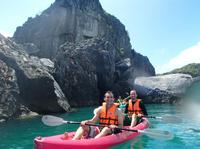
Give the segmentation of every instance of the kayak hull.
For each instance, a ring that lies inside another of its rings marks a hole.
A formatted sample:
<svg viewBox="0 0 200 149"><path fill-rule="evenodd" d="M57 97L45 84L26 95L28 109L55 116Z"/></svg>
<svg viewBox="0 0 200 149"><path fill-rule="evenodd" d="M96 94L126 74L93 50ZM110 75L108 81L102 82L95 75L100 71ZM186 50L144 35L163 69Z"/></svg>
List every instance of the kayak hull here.
<svg viewBox="0 0 200 149"><path fill-rule="evenodd" d="M34 139L34 141L35 149L67 149L67 148L71 149L75 149L79 148L84 149L106 149L111 147L115 145L123 143L134 138L140 134L139 132L123 131L122 132L122 133L115 134L106 136L101 138L96 139L92 138L90 139L72 140L70 139L74 136L75 132L72 132L68 133L69 137L68 139L64 139L63 136L63 134L54 136L40 138L38 137ZM143 130L147 128L148 128L149 124L148 120L145 117L143 121L143 122L132 128L131 129L138 130ZM127 125L123 128L128 128L130 129Z"/></svg>

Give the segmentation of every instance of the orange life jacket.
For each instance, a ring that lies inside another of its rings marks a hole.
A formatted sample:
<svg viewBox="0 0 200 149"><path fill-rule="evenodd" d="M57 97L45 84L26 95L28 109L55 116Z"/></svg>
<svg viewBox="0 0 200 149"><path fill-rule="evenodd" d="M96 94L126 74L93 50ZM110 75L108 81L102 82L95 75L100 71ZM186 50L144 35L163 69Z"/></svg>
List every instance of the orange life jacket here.
<svg viewBox="0 0 200 149"><path fill-rule="evenodd" d="M134 106L133 104L131 99L130 98L128 105L128 115L131 116L133 115L131 114L137 114L135 115L139 114L143 114L141 107L140 109L140 104L141 100L139 99L137 99L135 103L134 102Z"/></svg>
<svg viewBox="0 0 200 149"><path fill-rule="evenodd" d="M99 123L102 125L118 125L118 116L115 115L117 109L117 105L115 104L114 104L108 109L106 109L106 104L105 101L102 105L102 110L101 108L99 119Z"/></svg>

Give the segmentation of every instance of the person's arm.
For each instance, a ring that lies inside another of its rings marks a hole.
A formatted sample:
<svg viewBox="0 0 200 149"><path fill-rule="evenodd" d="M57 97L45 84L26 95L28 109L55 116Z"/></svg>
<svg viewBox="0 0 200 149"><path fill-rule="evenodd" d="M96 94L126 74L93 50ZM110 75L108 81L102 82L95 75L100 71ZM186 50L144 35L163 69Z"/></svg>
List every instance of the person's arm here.
<svg viewBox="0 0 200 149"><path fill-rule="evenodd" d="M96 123L97 120L99 120L99 115L101 108L100 106L98 109L97 107L94 111L94 115L92 119L83 121L81 122L83 126L84 125L86 124L84 123L89 123L93 124Z"/></svg>
<svg viewBox="0 0 200 149"><path fill-rule="evenodd" d="M143 102L140 102L140 107L142 110L144 115L148 116L148 114L145 106Z"/></svg>

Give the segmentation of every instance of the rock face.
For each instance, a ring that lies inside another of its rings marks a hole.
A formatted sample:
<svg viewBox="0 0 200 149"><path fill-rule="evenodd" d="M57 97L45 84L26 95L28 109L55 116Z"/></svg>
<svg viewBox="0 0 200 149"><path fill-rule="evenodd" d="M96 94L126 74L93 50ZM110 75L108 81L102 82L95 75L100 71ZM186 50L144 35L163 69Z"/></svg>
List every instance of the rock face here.
<svg viewBox="0 0 200 149"><path fill-rule="evenodd" d="M14 116L19 108L19 103L18 105L17 100L19 97L19 88L17 84L17 80L15 72L15 70L7 66L4 62L0 60L0 120L7 119L12 116Z"/></svg>
<svg viewBox="0 0 200 149"><path fill-rule="evenodd" d="M116 96L123 95L132 89L135 77L140 76L150 76L155 75L155 70L147 58L136 52L131 47L130 40L123 24L116 18L103 10L98 0L56 0L54 4L53 4L40 15L33 18L29 18L22 27L18 27L13 38L16 42L21 44L31 55L48 58L55 62L55 77L72 106L78 106L96 104L101 101L96 100L103 97L102 96L106 90L113 90Z"/></svg>
<svg viewBox="0 0 200 149"><path fill-rule="evenodd" d="M67 41L69 42L78 43L78 42L86 39L90 39L94 37L105 37L115 43L116 48L120 49L124 52L127 53L131 47L125 28L116 18L104 12L98 0L56 0L55 3L42 13L41 15L34 18L29 18L27 22L22 27L18 27L14 35L15 41L24 45L28 51L41 57L54 58L57 52L59 46Z"/></svg>
<svg viewBox="0 0 200 149"><path fill-rule="evenodd" d="M98 89L103 90L111 88L113 83L113 78L115 70L114 55L110 53L114 51L112 45L100 39L91 39L77 44L67 43L62 45L57 57L56 58L56 77L59 83L65 92L66 96L70 99L74 99L69 103L75 106L76 104L81 103L81 105L87 105L96 104L99 102L98 97L99 97L99 93Z"/></svg>
<svg viewBox="0 0 200 149"><path fill-rule="evenodd" d="M102 102L101 100L97 100L99 96L99 94L103 93L107 90L113 90L116 96L123 95L131 90L133 86L129 82L129 76L134 77L134 71L132 71L132 65L133 57L123 59L116 63L115 64L117 52L114 47L112 43L104 39L96 38L92 38L75 44L68 42L60 46L60 49L56 58L55 66L56 68L56 78L72 106L85 105L97 104Z"/></svg>
<svg viewBox="0 0 200 149"><path fill-rule="evenodd" d="M31 110L39 113L60 112L65 110L68 111L70 107L62 91L57 83L52 76L48 73L47 68L38 58L32 56L30 57L20 46L9 40L0 35L0 59L5 69L7 69L8 75L3 77L5 81L5 79L9 78L14 86L10 86L15 90L9 90L10 93L6 96L10 96L11 105L17 101L16 106L19 104L23 104ZM7 83L2 83L2 89L6 84ZM5 100L4 104L8 104ZM15 108L12 109L15 110Z"/></svg>

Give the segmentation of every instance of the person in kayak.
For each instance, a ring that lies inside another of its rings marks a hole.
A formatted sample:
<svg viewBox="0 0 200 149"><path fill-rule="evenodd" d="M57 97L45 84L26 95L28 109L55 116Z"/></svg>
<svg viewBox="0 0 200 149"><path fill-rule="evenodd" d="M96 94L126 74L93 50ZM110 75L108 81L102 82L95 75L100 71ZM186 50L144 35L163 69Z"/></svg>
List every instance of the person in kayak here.
<svg viewBox="0 0 200 149"><path fill-rule="evenodd" d="M127 103L126 97L125 99L122 99L122 101L119 106L119 107L124 115L125 111L125 110Z"/></svg>
<svg viewBox="0 0 200 149"><path fill-rule="evenodd" d="M114 104L114 101L113 94L111 91L107 91L105 94L104 100L105 102L99 107L94 110L94 115L92 119L83 121L82 120L81 125L77 130L72 140L77 140L83 138L98 138L114 133L119 133L120 131L121 130L116 128L122 128L123 126L123 115L120 109L118 109L117 105ZM98 128L94 126L89 126L85 124L95 124L98 120L99 122L99 124L105 126L99 129Z"/></svg>
<svg viewBox="0 0 200 149"><path fill-rule="evenodd" d="M129 99L127 104L125 108L125 115L126 113L124 123L125 126L129 126L133 127L139 123L140 123L142 119L141 120L142 116L147 116L148 114L146 108L141 99L137 99L137 95L136 90L131 90L130 93L130 98L132 99Z"/></svg>

